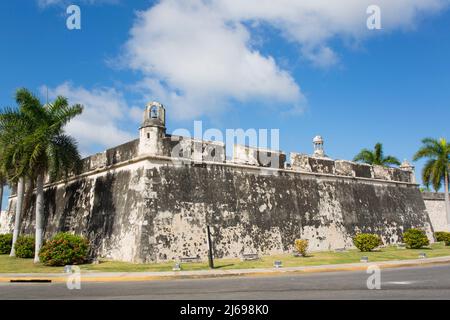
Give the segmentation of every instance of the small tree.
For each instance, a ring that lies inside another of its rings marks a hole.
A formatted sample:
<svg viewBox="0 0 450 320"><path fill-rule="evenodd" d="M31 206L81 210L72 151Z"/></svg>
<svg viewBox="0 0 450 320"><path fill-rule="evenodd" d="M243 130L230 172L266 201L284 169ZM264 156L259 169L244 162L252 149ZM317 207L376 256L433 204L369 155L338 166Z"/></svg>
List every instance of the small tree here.
<svg viewBox="0 0 450 320"><path fill-rule="evenodd" d="M295 242L295 247L297 251L301 256L306 257L307 255L308 248L309 244L309 241L306 239L296 239Z"/></svg>

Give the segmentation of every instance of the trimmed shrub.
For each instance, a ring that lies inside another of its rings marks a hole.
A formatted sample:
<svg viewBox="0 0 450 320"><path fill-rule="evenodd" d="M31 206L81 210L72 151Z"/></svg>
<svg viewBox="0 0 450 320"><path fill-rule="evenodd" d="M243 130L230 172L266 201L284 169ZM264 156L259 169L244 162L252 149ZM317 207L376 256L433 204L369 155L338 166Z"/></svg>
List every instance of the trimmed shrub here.
<svg viewBox="0 0 450 320"><path fill-rule="evenodd" d="M300 255L306 258L308 249L309 241L306 239L296 239L295 242L295 248Z"/></svg>
<svg viewBox="0 0 450 320"><path fill-rule="evenodd" d="M50 240L44 244L39 253L39 256L42 263L49 266L59 266L75 264L80 264L86 261L89 248L89 243L84 237L63 232L57 234Z"/></svg>
<svg viewBox="0 0 450 320"><path fill-rule="evenodd" d="M450 246L450 232L444 232L440 231L442 232L436 232L434 233L436 240L436 241L441 242L445 242L445 243L446 246Z"/></svg>
<svg viewBox="0 0 450 320"><path fill-rule="evenodd" d="M12 246L12 242L13 236L12 234L0 234L0 254L9 254L11 250Z"/></svg>
<svg viewBox="0 0 450 320"><path fill-rule="evenodd" d="M31 236L20 236L17 240L15 244L15 251L16 257L23 258L32 258L34 257L35 247L35 238Z"/></svg>
<svg viewBox="0 0 450 320"><path fill-rule="evenodd" d="M445 239L444 237L444 242L446 246L450 246L450 233L447 233Z"/></svg>
<svg viewBox="0 0 450 320"><path fill-rule="evenodd" d="M377 247L383 244L382 240L381 239L378 235L374 234L364 233L362 233L357 235L353 238L353 242L356 248L363 252L369 252L376 248Z"/></svg>
<svg viewBox="0 0 450 320"><path fill-rule="evenodd" d="M417 249L419 249L425 246L429 245L429 241L424 231L417 229L412 228L403 233L403 240L406 244L408 248Z"/></svg>

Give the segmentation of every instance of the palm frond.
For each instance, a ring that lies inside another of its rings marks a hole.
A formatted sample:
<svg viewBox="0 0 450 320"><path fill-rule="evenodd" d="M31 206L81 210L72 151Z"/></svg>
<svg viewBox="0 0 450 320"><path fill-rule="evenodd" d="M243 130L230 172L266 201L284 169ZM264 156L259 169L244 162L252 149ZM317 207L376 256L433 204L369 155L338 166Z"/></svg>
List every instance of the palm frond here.
<svg viewBox="0 0 450 320"><path fill-rule="evenodd" d="M422 178L424 185L429 186L431 184L436 191L440 190L444 181L445 183L445 176L449 174L450 168L450 145L445 138L436 139L430 138L426 138L422 140L422 146L416 153L414 156L414 160L416 161L423 158L427 158L429 159L426 163L422 171Z"/></svg>
<svg viewBox="0 0 450 320"><path fill-rule="evenodd" d="M386 157L382 159L383 164L386 165L400 165L401 163L396 157L390 156L386 156Z"/></svg>
<svg viewBox="0 0 450 320"><path fill-rule="evenodd" d="M438 157L441 152L441 149L439 143L436 139L428 138L426 138L422 140L422 142L423 146L417 151L413 157L413 160L416 161L423 158L430 157L434 157L434 158Z"/></svg>
<svg viewBox="0 0 450 320"><path fill-rule="evenodd" d="M383 163L383 148L381 143L376 143L374 149L374 160L375 164L379 164L382 165Z"/></svg>
<svg viewBox="0 0 450 320"><path fill-rule="evenodd" d="M354 157L353 161L357 162L361 162L369 164L373 164L375 157L372 151L371 151L367 149L364 149Z"/></svg>
<svg viewBox="0 0 450 320"><path fill-rule="evenodd" d="M61 96L57 97L54 102L43 106L37 97L26 89L19 89L16 93L17 108L4 108L0 115L0 178L4 174L10 182L26 175L34 180L37 175L52 171L53 176L62 176L67 175L69 171L76 171L80 158L75 140L68 136L63 134L63 127L74 117L83 111L83 107L79 105L69 106L67 99Z"/></svg>
<svg viewBox="0 0 450 320"><path fill-rule="evenodd" d="M432 185L436 192L442 187L442 183L444 176L444 168L439 160L435 160L433 166L432 165L431 178L430 176Z"/></svg>
<svg viewBox="0 0 450 320"><path fill-rule="evenodd" d="M72 137L62 134L57 136L52 139L49 145L48 152L49 164L51 164L50 171L52 179L64 178L68 177L70 173L79 173L81 169L81 157L79 153L76 141Z"/></svg>
<svg viewBox="0 0 450 320"><path fill-rule="evenodd" d="M70 106L70 107L66 105L61 105L57 108L53 107L50 116L52 119L52 127L51 125L52 130L59 131L58 133L59 134L61 129L71 120L76 116L81 114L83 111L83 106L78 104L76 105Z"/></svg>

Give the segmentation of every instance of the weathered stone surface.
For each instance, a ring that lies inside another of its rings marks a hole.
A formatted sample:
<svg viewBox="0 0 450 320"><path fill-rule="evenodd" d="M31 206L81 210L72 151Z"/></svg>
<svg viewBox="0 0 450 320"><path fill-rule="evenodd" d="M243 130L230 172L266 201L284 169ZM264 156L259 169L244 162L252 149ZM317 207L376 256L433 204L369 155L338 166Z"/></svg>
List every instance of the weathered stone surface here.
<svg viewBox="0 0 450 320"><path fill-rule="evenodd" d="M255 148L247 146L235 144L233 147L233 154L232 163L249 165L253 165L265 168L269 167L278 169L285 168L286 156L283 152L267 149L259 148Z"/></svg>
<svg viewBox="0 0 450 320"><path fill-rule="evenodd" d="M292 152L290 154L291 164L291 168L294 170L299 171L312 172L312 169L309 162L309 156L305 154L301 154Z"/></svg>
<svg viewBox="0 0 450 320"><path fill-rule="evenodd" d="M242 145L234 144L233 147L233 156L232 161L233 163L249 165L258 165L258 158L257 149Z"/></svg>
<svg viewBox="0 0 450 320"><path fill-rule="evenodd" d="M450 231L449 225L448 225L446 213L444 193L430 192L423 192L422 195L426 208L428 214L433 227L434 231Z"/></svg>
<svg viewBox="0 0 450 320"><path fill-rule="evenodd" d="M425 228L431 237L430 222L426 213L424 203L417 188L413 185L375 184L371 181L313 176L304 176L300 173L281 170L278 175L262 175L257 171L225 164L194 166L175 166L169 161L158 162L143 160L138 162L85 177L69 183L48 187L45 192L45 238L61 230L71 231L87 236L93 246L92 255L127 261L162 261L194 256L207 257L206 225L211 225L215 257L239 257L246 252L255 252L261 254L271 254L292 251L295 238L308 238L312 250L323 250L352 246L351 239L357 232L373 232L381 235L386 243L397 243L403 230L412 227ZM22 232L33 233L34 207L24 217Z"/></svg>
<svg viewBox="0 0 450 320"><path fill-rule="evenodd" d="M334 174L335 172L334 160L323 158L314 157L310 157L309 160L309 164L312 170L312 172L319 173Z"/></svg>
<svg viewBox="0 0 450 320"><path fill-rule="evenodd" d="M3 234L10 233L12 229L13 231L13 225L14 221L12 216L13 212L14 211L10 211L6 210L0 212L0 234Z"/></svg>
<svg viewBox="0 0 450 320"><path fill-rule="evenodd" d="M366 164L354 163L353 164L354 177L369 178L373 178L372 170L372 166Z"/></svg>
<svg viewBox="0 0 450 320"><path fill-rule="evenodd" d="M225 162L225 147L224 143L216 141L206 141L194 139L187 137L168 135L163 139L164 151L164 155L168 157L180 158L195 162Z"/></svg>
<svg viewBox="0 0 450 320"><path fill-rule="evenodd" d="M335 163L335 172L337 175L348 176L355 176L355 171L354 173L353 167L354 163L349 161L343 160L336 160Z"/></svg>
<svg viewBox="0 0 450 320"><path fill-rule="evenodd" d="M389 168L382 166L378 165L374 165L373 168L373 175L375 179L388 180L392 180L392 176L391 176Z"/></svg>
<svg viewBox="0 0 450 320"><path fill-rule="evenodd" d="M107 150L103 152L95 154L83 159L83 172L88 172L96 169L100 169L114 164L133 159L138 155L139 138L131 141L113 148Z"/></svg>

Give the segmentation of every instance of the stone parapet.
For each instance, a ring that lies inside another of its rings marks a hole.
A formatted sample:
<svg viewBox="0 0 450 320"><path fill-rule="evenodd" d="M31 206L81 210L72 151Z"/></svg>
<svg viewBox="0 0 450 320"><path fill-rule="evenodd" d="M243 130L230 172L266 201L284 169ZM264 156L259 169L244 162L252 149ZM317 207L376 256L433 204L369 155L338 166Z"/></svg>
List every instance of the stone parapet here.
<svg viewBox="0 0 450 320"><path fill-rule="evenodd" d="M326 174L331 174L341 176L363 178L411 183L414 183L413 178L413 171L399 168L386 167L375 165L374 166L345 160L335 160L325 157L317 157L296 153L290 153L291 163L291 169L296 171Z"/></svg>

